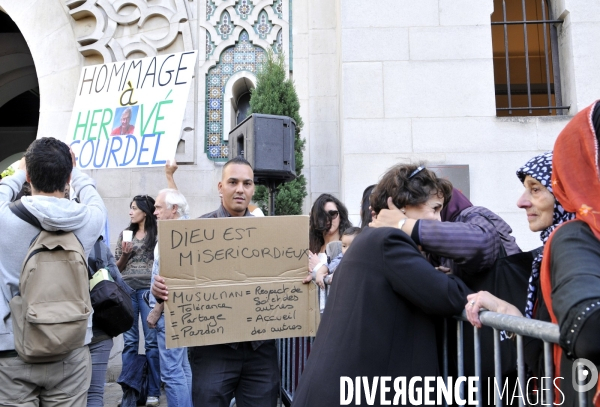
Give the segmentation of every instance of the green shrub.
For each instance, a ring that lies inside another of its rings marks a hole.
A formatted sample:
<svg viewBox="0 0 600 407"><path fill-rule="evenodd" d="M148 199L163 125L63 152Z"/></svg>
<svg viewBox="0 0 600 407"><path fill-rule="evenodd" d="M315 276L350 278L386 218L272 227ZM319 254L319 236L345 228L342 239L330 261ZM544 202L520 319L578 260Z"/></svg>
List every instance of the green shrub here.
<svg viewBox="0 0 600 407"><path fill-rule="evenodd" d="M281 53L276 55L270 50L267 60L257 75L257 86L252 90L250 102L251 112L256 113L287 116L291 117L296 123L295 143L296 179L279 186L276 193L275 215L297 215L302 213L303 200L307 196L306 185L306 179L302 173L303 165L303 152L306 141L300 138L303 122L299 113L300 105L293 81L286 77L285 56ZM264 213L268 215L268 189L264 186L257 186L253 200L260 206Z"/></svg>

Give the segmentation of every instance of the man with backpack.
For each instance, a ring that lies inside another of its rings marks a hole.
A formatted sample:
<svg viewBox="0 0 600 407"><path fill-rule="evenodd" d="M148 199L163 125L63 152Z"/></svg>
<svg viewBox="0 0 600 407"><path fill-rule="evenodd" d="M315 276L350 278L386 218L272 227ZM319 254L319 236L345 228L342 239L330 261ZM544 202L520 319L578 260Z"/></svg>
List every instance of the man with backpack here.
<svg viewBox="0 0 600 407"><path fill-rule="evenodd" d="M87 259L103 227L106 216L106 209L92 179L75 168L75 159L66 144L54 138L44 138L33 141L14 175L0 181L0 284L3 299L0 303L0 401L5 406L85 406L91 374L91 361L87 345L92 337L92 319L87 268ZM13 203L26 180L31 184L32 195ZM72 191L81 203L65 199L64 190L68 183L72 183Z"/></svg>

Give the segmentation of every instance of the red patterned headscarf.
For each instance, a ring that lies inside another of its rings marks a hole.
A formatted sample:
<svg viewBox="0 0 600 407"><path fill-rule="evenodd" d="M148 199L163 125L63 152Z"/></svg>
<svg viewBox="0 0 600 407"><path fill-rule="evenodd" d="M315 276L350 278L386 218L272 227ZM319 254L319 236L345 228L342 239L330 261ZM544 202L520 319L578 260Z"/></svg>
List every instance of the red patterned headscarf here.
<svg viewBox="0 0 600 407"><path fill-rule="evenodd" d="M566 211L576 212L576 219L587 223L596 237L600 241L600 171L598 159L598 149L597 128L599 111L594 111L599 100L577 114L567 125L559 135L555 143L553 161L552 184L555 197L559 200ZM540 279L543 297L548 307L552 322L558 323L552 308L551 290L550 257L551 240L556 233L552 233L545 246ZM555 372L560 373L561 347L554 345L554 356ZM595 406L600 406L600 399L598 391L594 400Z"/></svg>
<svg viewBox="0 0 600 407"><path fill-rule="evenodd" d="M587 223L600 241L600 173L598 159L598 142L592 116L597 101L574 117L560 134L556 141L554 151L552 184L554 188L554 193L567 211L576 212L576 218Z"/></svg>

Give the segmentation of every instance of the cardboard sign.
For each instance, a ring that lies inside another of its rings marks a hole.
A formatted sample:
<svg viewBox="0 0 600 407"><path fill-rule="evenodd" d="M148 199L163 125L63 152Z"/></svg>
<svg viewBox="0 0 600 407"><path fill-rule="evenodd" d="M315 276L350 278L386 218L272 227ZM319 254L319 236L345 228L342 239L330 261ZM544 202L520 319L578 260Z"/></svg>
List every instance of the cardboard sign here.
<svg viewBox="0 0 600 407"><path fill-rule="evenodd" d="M77 160L77 166L83 169L125 168L164 166L167 160L173 160L180 137L182 124L194 71L197 52L193 51L84 67L80 78L68 132L63 141L71 146Z"/></svg>
<svg viewBox="0 0 600 407"><path fill-rule="evenodd" d="M160 274L166 279L169 295L165 310L165 318L167 348L315 335L319 317L317 289L315 285L301 283L307 274L308 256L308 216L283 216L279 217L254 217L159 221Z"/></svg>

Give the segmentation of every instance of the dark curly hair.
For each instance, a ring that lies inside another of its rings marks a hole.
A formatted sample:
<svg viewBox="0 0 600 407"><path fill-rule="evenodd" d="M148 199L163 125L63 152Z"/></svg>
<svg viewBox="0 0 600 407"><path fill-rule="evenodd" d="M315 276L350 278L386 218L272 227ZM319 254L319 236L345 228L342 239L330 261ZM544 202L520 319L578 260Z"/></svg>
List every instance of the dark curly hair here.
<svg viewBox="0 0 600 407"><path fill-rule="evenodd" d="M144 251L153 252L157 242L157 222L154 215L155 207L155 200L151 197L147 195L139 195L134 197L130 205L130 208L134 201L138 208L143 211L146 215L144 223L144 229L146 234L143 247ZM134 237L139 229L139 225L136 223L131 223L125 230L132 230Z"/></svg>
<svg viewBox="0 0 600 407"><path fill-rule="evenodd" d="M325 242L324 235L331 227L332 219L330 215L323 209L328 202L333 202L336 206L339 213L340 224L339 225L339 235L341 237L345 230L353 225L349 221L347 209L343 203L333 196L329 194L322 194L317 199L311 208L309 224L309 250L314 253L319 253Z"/></svg>
<svg viewBox="0 0 600 407"><path fill-rule="evenodd" d="M402 208L408 205L418 205L426 203L433 194L444 200L444 206L446 206L452 195L452 184L447 180L438 177L433 171L429 170L422 163L418 165L410 164L399 164L389 169L383 176L374 189L370 197L370 204L373 211L378 214L381 209L387 209L388 205L387 201L388 197L392 197L393 203L397 208Z"/></svg>

